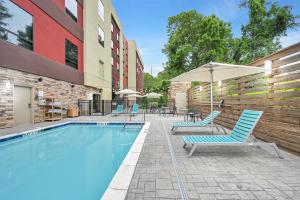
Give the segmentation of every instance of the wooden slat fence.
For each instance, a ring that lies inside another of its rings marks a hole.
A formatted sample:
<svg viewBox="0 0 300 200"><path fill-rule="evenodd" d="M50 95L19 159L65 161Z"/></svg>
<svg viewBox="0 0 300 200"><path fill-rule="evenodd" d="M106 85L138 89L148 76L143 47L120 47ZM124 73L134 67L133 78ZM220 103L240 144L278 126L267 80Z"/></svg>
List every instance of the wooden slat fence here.
<svg viewBox="0 0 300 200"><path fill-rule="evenodd" d="M217 82L214 85L214 99L216 103L222 99L225 99L225 107L220 109L216 104L214 109L222 111L221 116L216 119L216 123L232 129L242 111L246 109L262 110L264 113L254 133L256 137L265 141L274 142L280 146L296 153L300 153L300 43L261 59L250 64L254 66L263 66L265 60L272 60L272 72L269 76L264 73L223 81L220 87ZM210 111L210 84L204 83L200 93L199 86L194 86L188 91L189 97L189 108L200 110L206 116Z"/></svg>

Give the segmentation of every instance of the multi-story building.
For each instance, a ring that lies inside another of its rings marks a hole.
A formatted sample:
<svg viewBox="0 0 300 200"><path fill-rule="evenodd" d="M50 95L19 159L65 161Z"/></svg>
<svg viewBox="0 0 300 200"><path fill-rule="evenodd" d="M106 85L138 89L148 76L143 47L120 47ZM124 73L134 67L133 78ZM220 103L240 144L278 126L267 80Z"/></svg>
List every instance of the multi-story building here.
<svg viewBox="0 0 300 200"><path fill-rule="evenodd" d="M125 35L123 35L123 88L128 88L128 41L126 39Z"/></svg>
<svg viewBox="0 0 300 200"><path fill-rule="evenodd" d="M44 113L41 98L48 96L53 96L58 99L67 107L76 107L79 99L88 99L91 93L97 93L98 91L92 88L84 86L83 65L83 46L84 42L83 29L83 4L82 0L57 0L53 1L29 0L0 0L1 14L0 37L0 127L9 127L20 124L40 122L44 120Z"/></svg>
<svg viewBox="0 0 300 200"><path fill-rule="evenodd" d="M123 46L122 39L123 34L122 30L122 26L114 9L111 0L96 0L92 1L84 1L84 37L85 41L84 48L84 81L86 85L101 89L101 96L96 99L111 100L114 92L122 88L122 84L120 75L123 70L122 69L123 62L122 51Z"/></svg>
<svg viewBox="0 0 300 200"><path fill-rule="evenodd" d="M112 14L111 19L111 54L112 78L112 95L114 99L115 97L115 92L121 89L121 76L120 78L121 64L123 59L120 55L122 52L121 50L123 45L121 41L121 35L122 37L121 30L119 20L118 21L116 15Z"/></svg>
<svg viewBox="0 0 300 200"><path fill-rule="evenodd" d="M86 0L84 3L84 64L84 84L93 87L97 88L101 90L101 96L97 99L111 100L111 42L110 30L111 24L110 20L111 16L111 4L109 0L96 0L90 1Z"/></svg>
<svg viewBox="0 0 300 200"><path fill-rule="evenodd" d="M129 40L128 43L128 88L135 90L143 94L143 88L144 82L143 84L144 78L143 72L144 68L143 64L136 42L133 40Z"/></svg>
<svg viewBox="0 0 300 200"><path fill-rule="evenodd" d="M112 100L115 91L129 87L129 79L130 73L128 69L129 58L128 45L123 33L121 24L110 0L44 0L0 0L0 7L1 16L0 29L0 128L26 123L36 123L44 120L43 98L50 96L59 99L65 108L78 107L78 99L87 100L93 100L93 106L94 112L100 112L100 107L98 103L102 100Z"/></svg>

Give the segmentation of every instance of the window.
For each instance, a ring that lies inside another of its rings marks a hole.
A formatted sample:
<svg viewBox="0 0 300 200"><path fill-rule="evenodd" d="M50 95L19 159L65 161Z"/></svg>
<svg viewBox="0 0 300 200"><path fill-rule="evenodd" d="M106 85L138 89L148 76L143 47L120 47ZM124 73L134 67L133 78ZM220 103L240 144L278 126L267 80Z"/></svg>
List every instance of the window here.
<svg viewBox="0 0 300 200"><path fill-rule="evenodd" d="M98 30L98 41L104 48L104 31L103 30L99 25Z"/></svg>
<svg viewBox="0 0 300 200"><path fill-rule="evenodd" d="M33 50L33 17L28 13L9 0L1 0L0 3L0 39L2 39L17 45L24 48L31 50Z"/></svg>
<svg viewBox="0 0 300 200"><path fill-rule="evenodd" d="M68 40L65 40L65 59L66 65L70 66L76 69L78 68L78 50L77 46L72 43Z"/></svg>
<svg viewBox="0 0 300 200"><path fill-rule="evenodd" d="M113 49L114 48L114 44L112 40L111 42L111 48Z"/></svg>
<svg viewBox="0 0 300 200"><path fill-rule="evenodd" d="M119 40L119 34L117 34L117 40Z"/></svg>
<svg viewBox="0 0 300 200"><path fill-rule="evenodd" d="M75 21L77 22L77 1L75 0L65 0L66 13Z"/></svg>
<svg viewBox="0 0 300 200"><path fill-rule="evenodd" d="M111 61L112 66L114 64L114 60L112 56Z"/></svg>
<svg viewBox="0 0 300 200"><path fill-rule="evenodd" d="M99 15L104 22L104 6L101 0L98 0L98 11Z"/></svg>
<svg viewBox="0 0 300 200"><path fill-rule="evenodd" d="M113 32L114 28L112 23L111 26L111 32Z"/></svg>

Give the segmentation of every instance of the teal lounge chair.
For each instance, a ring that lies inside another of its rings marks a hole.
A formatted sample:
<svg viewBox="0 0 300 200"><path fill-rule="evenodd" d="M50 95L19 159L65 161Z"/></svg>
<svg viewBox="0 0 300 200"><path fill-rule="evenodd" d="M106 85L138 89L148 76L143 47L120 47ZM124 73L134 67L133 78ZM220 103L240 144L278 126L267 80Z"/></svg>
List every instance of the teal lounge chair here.
<svg viewBox="0 0 300 200"><path fill-rule="evenodd" d="M220 111L214 111L208 115L204 120L196 122L177 122L172 124L172 127L171 132L174 134L178 128L183 127L190 127L188 128L195 127L205 127L210 125L211 121L215 119L216 117L220 115Z"/></svg>
<svg viewBox="0 0 300 200"><path fill-rule="evenodd" d="M117 110L112 111L112 116L117 116L123 113L124 113L123 105L117 105Z"/></svg>
<svg viewBox="0 0 300 200"><path fill-rule="evenodd" d="M251 135L263 112L262 111L244 110L234 128L229 135L213 135L191 136L183 136L184 143L183 148L186 148L187 145L191 145L191 149L188 156L192 156L194 152L198 146L258 146L256 147L265 146L269 146L273 147L279 158L282 158L275 143L257 143L253 135L253 142L246 142Z"/></svg>
<svg viewBox="0 0 300 200"><path fill-rule="evenodd" d="M135 115L139 113L139 104L133 104L132 108L132 112L131 110L130 115Z"/></svg>

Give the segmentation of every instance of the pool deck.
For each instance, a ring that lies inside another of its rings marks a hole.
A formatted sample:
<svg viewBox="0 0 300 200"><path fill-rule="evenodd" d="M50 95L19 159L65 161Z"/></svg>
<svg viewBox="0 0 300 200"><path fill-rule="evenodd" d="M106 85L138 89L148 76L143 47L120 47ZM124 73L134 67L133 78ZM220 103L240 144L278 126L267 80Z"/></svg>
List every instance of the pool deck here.
<svg viewBox="0 0 300 200"><path fill-rule="evenodd" d="M137 164L127 195L128 200L135 200L143 199L147 200L156 199L199 199L203 200L224 199L230 200L237 199L269 199L300 200L300 157L291 154L280 150L285 159L279 159L271 148L239 147L202 147L197 150L193 157L188 157L186 150L182 148L182 133L174 135L170 135L170 124L174 121L182 121L184 117L178 117L151 115L147 115L145 120L151 122L150 128ZM126 115L117 117L105 116L82 117L70 119L65 119L59 122L47 123L41 123L34 125L26 125L8 129L0 129L0 135L4 135L29 130L38 127L42 127L67 121L129 121ZM133 117L133 121L142 121L142 116ZM198 129L197 131L205 132L205 129Z"/></svg>

